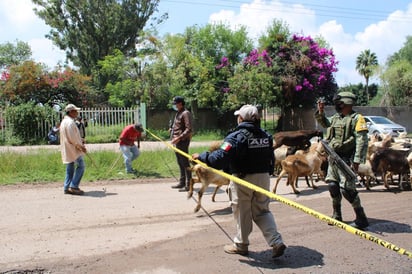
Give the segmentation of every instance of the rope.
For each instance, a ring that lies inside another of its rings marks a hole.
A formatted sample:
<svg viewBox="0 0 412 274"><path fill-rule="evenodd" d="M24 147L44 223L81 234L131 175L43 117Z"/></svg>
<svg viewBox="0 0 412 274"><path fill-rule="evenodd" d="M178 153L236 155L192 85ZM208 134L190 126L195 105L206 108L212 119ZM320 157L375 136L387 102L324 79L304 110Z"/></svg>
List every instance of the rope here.
<svg viewBox="0 0 412 274"><path fill-rule="evenodd" d="M299 210L309 215L354 235L358 236L363 239L371 241L378 245L386 248L393 251L412 259L412 252L407 250L387 241L381 239L373 235L346 224L314 210L305 206L266 190L239 178L208 166L204 163L198 160L194 160L190 155L180 150L168 143L164 141L160 138L147 129L145 130L156 139L162 142L171 149L189 159L194 162L201 165L205 168L230 180L238 184L263 194L284 204Z"/></svg>

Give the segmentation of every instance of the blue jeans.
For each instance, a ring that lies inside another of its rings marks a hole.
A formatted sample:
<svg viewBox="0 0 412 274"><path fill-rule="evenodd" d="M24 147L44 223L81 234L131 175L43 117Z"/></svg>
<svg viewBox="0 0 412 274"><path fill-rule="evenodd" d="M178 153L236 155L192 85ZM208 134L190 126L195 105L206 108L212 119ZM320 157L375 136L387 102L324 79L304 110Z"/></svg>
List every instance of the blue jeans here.
<svg viewBox="0 0 412 274"><path fill-rule="evenodd" d="M66 165L66 173L64 183L64 190L66 190L70 187L71 188L79 188L79 185L85 170L85 165L84 161L83 156L78 157L74 162L67 164ZM75 164L77 164L77 168L75 168Z"/></svg>
<svg viewBox="0 0 412 274"><path fill-rule="evenodd" d="M123 153L124 163L126 167L126 172L133 172L132 163L140 154L140 152L137 146L132 146L122 145L121 144L120 149L122 152Z"/></svg>

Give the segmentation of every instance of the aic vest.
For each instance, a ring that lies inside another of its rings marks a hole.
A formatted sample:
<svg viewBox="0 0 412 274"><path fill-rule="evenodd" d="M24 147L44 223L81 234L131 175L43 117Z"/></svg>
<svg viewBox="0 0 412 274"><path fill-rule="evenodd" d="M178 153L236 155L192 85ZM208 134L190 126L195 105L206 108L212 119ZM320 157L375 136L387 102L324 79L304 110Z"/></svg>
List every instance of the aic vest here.
<svg viewBox="0 0 412 274"><path fill-rule="evenodd" d="M233 173L250 174L255 173L259 173L270 172L272 166L273 154L273 141L272 137L261 129L251 132L245 129L240 129L238 139L240 141L238 154L234 160L231 169Z"/></svg>

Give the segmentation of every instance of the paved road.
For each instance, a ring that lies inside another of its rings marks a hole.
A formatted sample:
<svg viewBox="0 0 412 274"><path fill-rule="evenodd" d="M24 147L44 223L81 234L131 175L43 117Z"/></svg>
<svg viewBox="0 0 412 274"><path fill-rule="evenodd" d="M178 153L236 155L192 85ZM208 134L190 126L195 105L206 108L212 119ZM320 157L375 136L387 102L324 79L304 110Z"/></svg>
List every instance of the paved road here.
<svg viewBox="0 0 412 274"><path fill-rule="evenodd" d="M1 207L0 212L0 272L36 270L40 273L306 273L412 273L412 260L395 252L326 224L302 212L278 202L271 203L271 208L275 215L279 229L288 247L284 256L274 261L270 258L271 253L256 225L250 237L250 256L229 255L223 252L223 245L229 243L235 231L227 196L222 189L218 194L216 203L212 203L210 197L213 189L209 188L203 199L204 210L194 214L195 200L185 198L186 194L169 188L176 182L171 179L140 179L128 181L105 181L83 184L86 196L71 196L62 194L61 184L9 186L0 186ZM412 211L410 207L412 192L384 191L382 186L376 186L370 191L359 189L363 204L370 219L371 224L369 233L412 251ZM325 184L320 182L317 190L308 189L304 182L300 182L301 195L292 194L290 186L286 186L283 179L278 188L278 194L325 214L330 214L331 208L329 195ZM348 203L343 203L343 215L346 222L353 219L353 212Z"/></svg>

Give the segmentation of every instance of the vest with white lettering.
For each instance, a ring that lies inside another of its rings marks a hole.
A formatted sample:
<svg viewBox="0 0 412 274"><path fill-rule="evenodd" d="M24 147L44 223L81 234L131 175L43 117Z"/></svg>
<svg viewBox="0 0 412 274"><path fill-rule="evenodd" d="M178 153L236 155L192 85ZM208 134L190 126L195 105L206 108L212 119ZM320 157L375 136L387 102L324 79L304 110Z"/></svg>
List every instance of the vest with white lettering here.
<svg viewBox="0 0 412 274"><path fill-rule="evenodd" d="M243 174L264 173L266 172L273 173L274 162L273 139L271 135L267 133L259 127L255 126L251 126L251 123L240 123L237 128L236 131L232 133L237 141L236 147L237 151L236 156L231 162L230 167L231 172L235 174Z"/></svg>

